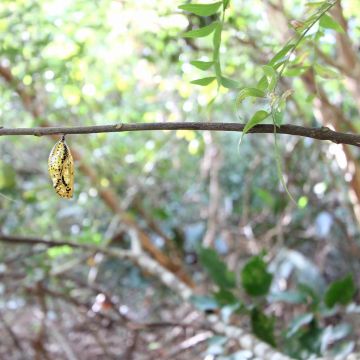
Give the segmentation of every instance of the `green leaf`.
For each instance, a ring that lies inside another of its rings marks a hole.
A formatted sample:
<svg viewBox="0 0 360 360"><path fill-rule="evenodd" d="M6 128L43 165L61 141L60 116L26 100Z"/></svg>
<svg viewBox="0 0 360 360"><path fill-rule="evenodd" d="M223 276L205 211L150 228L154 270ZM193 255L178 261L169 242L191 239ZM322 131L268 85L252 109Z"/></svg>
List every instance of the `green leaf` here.
<svg viewBox="0 0 360 360"><path fill-rule="evenodd" d="M9 189L11 189L15 188L16 184L16 173L15 171L11 165L0 160L0 190Z"/></svg>
<svg viewBox="0 0 360 360"><path fill-rule="evenodd" d="M275 318L266 316L263 312L256 308L254 308L251 313L251 324L253 333L260 339L275 347L276 345L275 337L274 332L275 322Z"/></svg>
<svg viewBox="0 0 360 360"><path fill-rule="evenodd" d="M209 35L214 31L218 24L218 22L214 22L209 25L199 28L200 29L191 30L183 34L184 37L193 38L199 38L204 37Z"/></svg>
<svg viewBox="0 0 360 360"><path fill-rule="evenodd" d="M186 11L187 11L196 15L203 16L210 16L214 14L218 11L220 7L223 3L221 1L219 2L207 4L186 4L179 6L179 9Z"/></svg>
<svg viewBox="0 0 360 360"><path fill-rule="evenodd" d="M287 77L295 77L301 75L307 71L310 67L308 66L296 66L292 67L287 67L284 72L283 75Z"/></svg>
<svg viewBox="0 0 360 360"><path fill-rule="evenodd" d="M290 51L294 48L294 44L289 44L284 47L277 53L274 56L268 63L268 65L273 66L278 63L282 61Z"/></svg>
<svg viewBox="0 0 360 360"><path fill-rule="evenodd" d="M56 246L52 247L47 250L47 253L50 258L55 258L63 255L67 255L72 253L73 252L73 248L67 245L63 245L61 246Z"/></svg>
<svg viewBox="0 0 360 360"><path fill-rule="evenodd" d="M232 304L236 304L238 301L234 294L230 291L225 289L220 289L219 291L214 294L214 297L217 302L222 306Z"/></svg>
<svg viewBox="0 0 360 360"><path fill-rule="evenodd" d="M221 40L222 28L222 24L218 23L215 29L215 30L213 38L213 46L214 44L213 56L215 72L218 84L220 85L221 83L222 74L220 60L220 48Z"/></svg>
<svg viewBox="0 0 360 360"><path fill-rule="evenodd" d="M267 270L266 264L260 256L254 256L248 261L242 270L241 274L241 278L242 284L245 290L249 295L256 296L266 295L268 293L273 277Z"/></svg>
<svg viewBox="0 0 360 360"><path fill-rule="evenodd" d="M251 119L247 122L243 131L243 134L245 134L252 128L256 125L260 123L268 117L269 117L270 113L267 113L269 112L263 110L259 110L253 115Z"/></svg>
<svg viewBox="0 0 360 360"><path fill-rule="evenodd" d="M317 8L323 5L325 5L323 4L327 2L325 1L318 1L314 2L309 2L305 3L305 6L311 7L315 7Z"/></svg>
<svg viewBox="0 0 360 360"><path fill-rule="evenodd" d="M283 121L284 115L284 110L280 108L278 108L273 111L273 120L276 126L280 127Z"/></svg>
<svg viewBox="0 0 360 360"><path fill-rule="evenodd" d="M240 85L237 81L227 78L223 76L221 76L221 85L225 87L226 88L232 89L236 89L240 87Z"/></svg>
<svg viewBox="0 0 360 360"><path fill-rule="evenodd" d="M265 203L267 206L272 207L274 206L275 201L274 197L272 193L262 188L255 188L255 194L259 197L261 201Z"/></svg>
<svg viewBox="0 0 360 360"><path fill-rule="evenodd" d="M217 21L217 25L216 25L213 39L214 51L213 57L214 61L218 60L219 58L219 54L221 42L222 28L222 24L218 22Z"/></svg>
<svg viewBox="0 0 360 360"><path fill-rule="evenodd" d="M268 85L267 89L271 92L273 91L277 83L277 73L273 67L268 65L264 65L262 68L265 75L267 79Z"/></svg>
<svg viewBox="0 0 360 360"><path fill-rule="evenodd" d="M306 313L300 315L293 320L291 322L288 328L286 333L286 337L289 338L296 334L302 327L308 324L313 320L314 316L312 313Z"/></svg>
<svg viewBox="0 0 360 360"><path fill-rule="evenodd" d="M230 0L225 0L221 1L223 2L223 8L225 11L228 6L230 2Z"/></svg>
<svg viewBox="0 0 360 360"><path fill-rule="evenodd" d="M330 308L337 304L345 305L351 302L356 290L354 282L351 273L345 277L332 283L328 288L325 294L325 304Z"/></svg>
<svg viewBox="0 0 360 360"><path fill-rule="evenodd" d="M191 61L190 64L201 70L207 70L211 68L212 65L213 67L214 62L212 61L208 62L204 61L194 60L195 61Z"/></svg>
<svg viewBox="0 0 360 360"><path fill-rule="evenodd" d="M204 77L206 78L197 79L190 82L193 84L202 86L206 86L208 85L216 79L216 77Z"/></svg>
<svg viewBox="0 0 360 360"><path fill-rule="evenodd" d="M327 67L329 66L324 66L319 64L315 64L314 66L314 70L317 75L325 79L338 79L341 75L333 68Z"/></svg>
<svg viewBox="0 0 360 360"><path fill-rule="evenodd" d="M257 88L243 88L239 93L237 99L237 104L240 104L245 98L250 97L259 97L263 98L267 95L266 94L264 91Z"/></svg>
<svg viewBox="0 0 360 360"><path fill-rule="evenodd" d="M235 287L235 275L233 272L229 271L225 263L220 259L218 254L215 250L208 248L201 248L199 254L199 259L201 263L207 271L214 282L221 288L231 288Z"/></svg>
<svg viewBox="0 0 360 360"><path fill-rule="evenodd" d="M329 15L325 14L321 17L319 24L322 27L326 29L330 29L340 33L345 33L345 32L341 25L331 17Z"/></svg>
<svg viewBox="0 0 360 360"><path fill-rule="evenodd" d="M265 91L267 90L269 84L268 83L267 77L266 76L262 76L258 83L257 84L256 88L260 90Z"/></svg>

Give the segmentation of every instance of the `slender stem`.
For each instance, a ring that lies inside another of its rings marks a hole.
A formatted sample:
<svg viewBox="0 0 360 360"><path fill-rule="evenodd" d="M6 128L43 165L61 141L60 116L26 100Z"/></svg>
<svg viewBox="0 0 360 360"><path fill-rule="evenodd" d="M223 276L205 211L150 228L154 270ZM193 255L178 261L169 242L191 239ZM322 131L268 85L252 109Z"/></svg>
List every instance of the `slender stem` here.
<svg viewBox="0 0 360 360"><path fill-rule="evenodd" d="M287 56L287 57L279 73L278 78L279 80L281 77L283 72L287 66L289 62L291 56L294 52L300 43L313 26L321 19L321 17L335 5L336 1L333 1L335 2L329 4L323 11L320 11L320 13L301 35L295 43L293 47Z"/></svg>

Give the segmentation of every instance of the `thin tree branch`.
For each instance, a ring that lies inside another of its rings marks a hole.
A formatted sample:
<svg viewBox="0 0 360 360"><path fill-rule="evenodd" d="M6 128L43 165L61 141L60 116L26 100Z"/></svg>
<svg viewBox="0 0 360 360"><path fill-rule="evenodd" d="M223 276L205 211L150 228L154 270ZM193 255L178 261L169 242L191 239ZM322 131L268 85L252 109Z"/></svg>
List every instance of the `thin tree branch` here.
<svg viewBox="0 0 360 360"><path fill-rule="evenodd" d="M27 128L0 128L0 136L11 135L31 135L38 136L60 134L88 134L97 133L120 132L145 131L174 130L202 130L215 131L238 132L242 132L246 124L217 122L162 122L160 123L122 123L111 125L107 125L71 127L49 127ZM294 125L282 125L275 130L279 134L285 134L310 138L321 140L328 140L337 143L352 145L360 147L360 135L356 134L339 132L334 131L327 127L315 128L310 128ZM264 124L262 125L257 125L248 132L252 133L274 133L274 126L270 124Z"/></svg>
<svg viewBox="0 0 360 360"><path fill-rule="evenodd" d="M96 252L100 252L108 256L117 258L126 259L132 259L133 255L130 250L116 249L112 249L94 245L88 244L82 244L69 241L57 241L49 240L33 237L19 236L15 236L7 235L0 233L0 242L5 242L13 244L26 244L34 246L40 244L50 247L61 246L68 246L73 248L80 249L87 251Z"/></svg>
<svg viewBox="0 0 360 360"><path fill-rule="evenodd" d="M119 217L121 221L129 230L136 232L144 250L157 260L160 264L164 266L179 277L183 281L192 287L194 286L189 277L181 266L175 262L154 245L147 233L145 233L129 213L123 209L116 193L110 188L104 188L100 186L97 174L86 162L80 152L73 146L72 151L73 158L79 162L79 169L89 178L91 182L98 190L100 197L107 206ZM3 66L0 58L0 75L13 89L19 96L26 110L35 118L41 119L41 126L44 128L49 126L48 122L44 117L45 111L37 99L36 92L34 96L28 87L24 87L23 83L12 75L11 68ZM55 133L51 136L56 138ZM2 126L0 126L1 131Z"/></svg>

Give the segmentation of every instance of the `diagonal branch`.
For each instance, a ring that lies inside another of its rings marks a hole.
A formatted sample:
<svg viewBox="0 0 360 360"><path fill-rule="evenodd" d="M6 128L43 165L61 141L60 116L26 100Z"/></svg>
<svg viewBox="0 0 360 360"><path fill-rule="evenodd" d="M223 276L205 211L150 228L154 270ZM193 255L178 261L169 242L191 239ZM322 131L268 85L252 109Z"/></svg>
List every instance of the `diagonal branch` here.
<svg viewBox="0 0 360 360"><path fill-rule="evenodd" d="M60 134L88 134L99 133L122 132L149 131L172 130L203 130L212 131L241 132L244 130L245 124L226 122L161 122L157 123L122 123L110 125L83 126L73 127L48 127L26 128L0 128L0 136L11 135L31 135L38 136ZM321 140L328 140L335 143L352 145L360 147L360 135L356 134L339 132L334 131L327 127L315 128L311 128L294 125L281 125L275 130L279 134L285 134L310 138ZM262 125L257 125L250 130L249 133L274 133L274 126L270 124L264 124Z"/></svg>

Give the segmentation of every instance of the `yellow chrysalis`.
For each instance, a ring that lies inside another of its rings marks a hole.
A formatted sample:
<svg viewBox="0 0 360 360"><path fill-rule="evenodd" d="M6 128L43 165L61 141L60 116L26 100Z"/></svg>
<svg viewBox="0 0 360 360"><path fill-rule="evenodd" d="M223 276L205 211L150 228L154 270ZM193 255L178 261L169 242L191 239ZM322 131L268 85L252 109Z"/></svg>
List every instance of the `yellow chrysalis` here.
<svg viewBox="0 0 360 360"><path fill-rule="evenodd" d="M74 184L74 164L72 155L68 146L65 141L65 136L62 136L61 140L56 143L51 151L48 161L48 169L50 177L53 183L53 186L58 195L64 198L72 198L73 194Z"/></svg>

